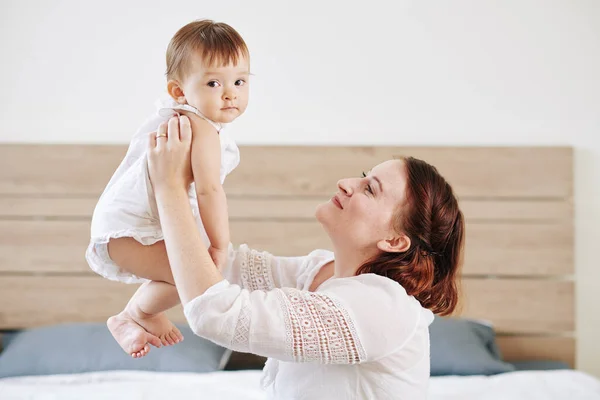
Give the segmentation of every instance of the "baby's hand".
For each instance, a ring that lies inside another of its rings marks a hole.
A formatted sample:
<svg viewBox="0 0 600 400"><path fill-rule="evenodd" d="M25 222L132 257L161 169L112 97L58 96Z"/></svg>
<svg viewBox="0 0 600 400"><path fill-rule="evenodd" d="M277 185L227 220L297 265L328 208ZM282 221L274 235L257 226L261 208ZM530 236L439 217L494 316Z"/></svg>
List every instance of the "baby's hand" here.
<svg viewBox="0 0 600 400"><path fill-rule="evenodd" d="M226 249L219 249L215 248L211 245L208 250L209 254L211 257L213 261L219 270L220 271L222 271L222 268L226 265L227 261L228 254Z"/></svg>

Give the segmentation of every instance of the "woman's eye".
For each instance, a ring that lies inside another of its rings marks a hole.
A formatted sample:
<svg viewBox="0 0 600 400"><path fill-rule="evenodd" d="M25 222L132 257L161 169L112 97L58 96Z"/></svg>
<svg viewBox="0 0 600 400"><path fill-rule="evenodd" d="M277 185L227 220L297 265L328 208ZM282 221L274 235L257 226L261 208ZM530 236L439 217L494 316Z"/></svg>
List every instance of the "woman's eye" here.
<svg viewBox="0 0 600 400"><path fill-rule="evenodd" d="M219 86L219 82L217 81L209 81L207 85L210 87L217 87Z"/></svg>
<svg viewBox="0 0 600 400"><path fill-rule="evenodd" d="M368 184L366 185L366 189L370 194L374 194L374 193L370 184ZM363 178L367 177L366 173L364 172L362 172L362 176Z"/></svg>
<svg viewBox="0 0 600 400"><path fill-rule="evenodd" d="M237 86L241 86L245 85L246 82L244 80L240 79L236 81L235 84Z"/></svg>

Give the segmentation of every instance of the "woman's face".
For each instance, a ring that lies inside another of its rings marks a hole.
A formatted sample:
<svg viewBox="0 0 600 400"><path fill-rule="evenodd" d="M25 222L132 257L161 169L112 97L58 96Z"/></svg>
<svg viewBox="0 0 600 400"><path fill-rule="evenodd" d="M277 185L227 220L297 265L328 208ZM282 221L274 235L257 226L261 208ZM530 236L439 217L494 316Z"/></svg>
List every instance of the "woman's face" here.
<svg viewBox="0 0 600 400"><path fill-rule="evenodd" d="M377 250L377 244L381 241L397 235L392 226L392 219L400 207L405 204L406 173L403 160L389 160L378 165L368 172L365 177L360 177L343 179L338 182L338 189L333 198L329 201L318 206L316 212L316 217L328 234L336 248L347 248L368 252Z"/></svg>

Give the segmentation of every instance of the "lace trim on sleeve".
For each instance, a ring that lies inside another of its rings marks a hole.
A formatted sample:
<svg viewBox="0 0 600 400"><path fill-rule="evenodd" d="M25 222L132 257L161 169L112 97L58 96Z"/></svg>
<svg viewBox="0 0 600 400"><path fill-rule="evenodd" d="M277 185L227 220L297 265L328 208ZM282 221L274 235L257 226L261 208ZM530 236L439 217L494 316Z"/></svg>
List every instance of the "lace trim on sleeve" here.
<svg viewBox="0 0 600 400"><path fill-rule="evenodd" d="M354 325L347 311L337 302L326 295L292 289L282 289L281 302L286 328L286 346L291 356L298 362L316 361L328 364L356 364L366 359L366 353L359 339Z"/></svg>
<svg viewBox="0 0 600 400"><path fill-rule="evenodd" d="M259 252L255 250L247 250L243 256L241 263L241 274L242 286L250 291L257 290L263 290L267 291L272 289L275 287L271 269L270 267L271 257L267 252Z"/></svg>
<svg viewBox="0 0 600 400"><path fill-rule="evenodd" d="M237 351L240 345L242 349L249 341L251 313L250 308L248 304L244 304L241 309L238 318L231 344L231 348Z"/></svg>

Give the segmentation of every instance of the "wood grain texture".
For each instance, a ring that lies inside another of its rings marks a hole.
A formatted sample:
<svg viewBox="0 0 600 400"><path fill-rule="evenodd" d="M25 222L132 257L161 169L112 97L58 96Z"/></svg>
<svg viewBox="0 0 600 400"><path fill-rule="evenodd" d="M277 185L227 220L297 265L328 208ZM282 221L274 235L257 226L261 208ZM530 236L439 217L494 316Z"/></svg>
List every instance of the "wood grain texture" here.
<svg viewBox="0 0 600 400"><path fill-rule="evenodd" d="M573 152L571 148L545 147L335 147L241 146L241 165L228 177L225 186L228 196L232 240L280 255L303 255L317 248L330 248L329 240L314 218L315 207L332 196L339 178L355 176L392 157L408 155L423 159L436 166L452 185L458 197L467 222L467 233L463 284L464 296L462 316L492 321L499 333L498 343L507 360L548 359L564 361L574 366L575 348L574 300L573 201ZM127 150L123 145L4 145L0 147L0 329L32 327L63 322L102 321L123 308L137 287L104 280L91 272L83 257L89 240L90 218L99 196ZM169 313L173 320L183 322L181 306Z"/></svg>
<svg viewBox="0 0 600 400"><path fill-rule="evenodd" d="M475 223L467 225L466 234L464 275L564 275L573 273L573 240L571 226L552 224ZM89 241L90 222L86 220L0 220L0 271L25 272L62 272L87 271L84 254ZM282 221L260 220L253 221L233 219L230 224L232 242L237 244L248 243L251 247L268 251L276 255L304 255L317 248L331 248L330 241L322 227L315 221Z"/></svg>
<svg viewBox="0 0 600 400"><path fill-rule="evenodd" d="M3 144L0 148L0 194L42 195L99 196L126 152L126 146L120 145L93 145Z"/></svg>
<svg viewBox="0 0 600 400"><path fill-rule="evenodd" d="M136 289L136 285L128 285L110 281L97 276L0 276L0 290L3 300L0 304L0 329L7 329L43 325L55 322L100 321L121 310ZM468 279L464 281L465 301L463 316L491 321L500 333L537 333L570 332L574 329L573 312L573 282L514 280ZM528 293L527 299L522 293Z"/></svg>
<svg viewBox="0 0 600 400"><path fill-rule="evenodd" d="M355 176L392 157L408 155L423 159L436 166L452 185L460 198L563 198L572 196L572 149L555 147L540 148L516 147L331 147L246 146L241 148L242 162L226 181L228 193L240 195L261 195L330 196L335 190L337 180L344 177ZM126 152L126 147L122 145L6 145L0 146L0 194L99 195Z"/></svg>
<svg viewBox="0 0 600 400"><path fill-rule="evenodd" d="M535 222L570 222L573 216L572 205L569 201L557 200L467 200L460 201L460 206L467 222L489 221L530 223ZM285 197L279 198L264 197L259 198L239 197L232 195L228 198L229 217L234 220L240 219L303 220L314 220L315 209L319 204L329 201L330 197L304 198ZM90 219L98 199L94 197L47 197L37 198L19 196L15 197L0 197L0 218L30 218L34 217Z"/></svg>
<svg viewBox="0 0 600 400"><path fill-rule="evenodd" d="M575 340L573 337L556 336L535 336L517 335L505 336L501 335L496 338L503 357L507 361L545 360L562 361L575 368L575 353L576 355Z"/></svg>
<svg viewBox="0 0 600 400"><path fill-rule="evenodd" d="M135 291L138 286L124 284L107 280L98 276L0 276L0 291L3 300L0 304L0 329L7 329L26 328L68 322L104 322L110 316L121 311ZM185 322L180 306L168 313L178 322Z"/></svg>
<svg viewBox="0 0 600 400"><path fill-rule="evenodd" d="M574 296L574 283L569 281L534 279L487 279L464 278L462 282L464 293L463 302L464 306L461 315L472 319L490 320L493 324L496 331L500 333L537 333L570 332L575 330L574 313L575 309Z"/></svg>
<svg viewBox="0 0 600 400"><path fill-rule="evenodd" d="M248 195L257 194L282 195L329 195L335 190L337 180L344 177L355 176L390 158L407 155L422 159L437 167L441 174L446 177L461 198L474 197L480 198L505 197L562 198L572 195L572 150L568 148L511 148L432 147L276 147L257 147L243 147L242 155L245 165L235 170L226 183L232 193Z"/></svg>
<svg viewBox="0 0 600 400"><path fill-rule="evenodd" d="M50 219L78 219L91 220L92 215L98 199L94 197L43 197L39 198L22 196L14 197L0 197L0 219L41 219L45 218Z"/></svg>
<svg viewBox="0 0 600 400"><path fill-rule="evenodd" d="M482 223L480 224L467 224L466 233L464 274L473 275L553 275L571 274L573 270L573 246L572 227L568 225L544 224L512 224ZM317 222L277 222L233 221L231 225L231 236L234 243L246 242L252 247L269 251L276 254L303 255L316 248L330 248L329 239Z"/></svg>

